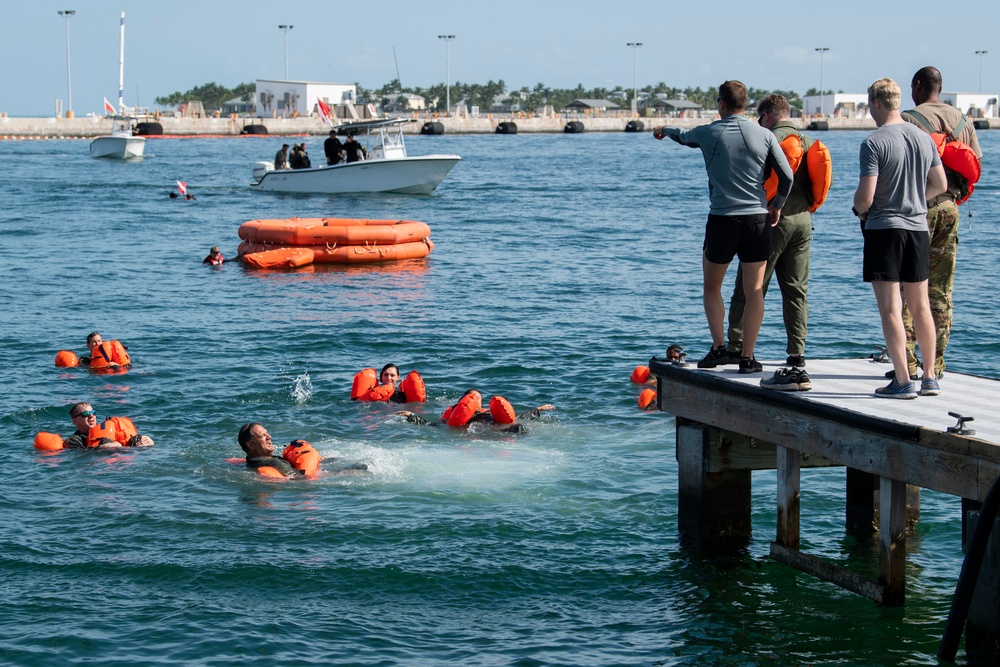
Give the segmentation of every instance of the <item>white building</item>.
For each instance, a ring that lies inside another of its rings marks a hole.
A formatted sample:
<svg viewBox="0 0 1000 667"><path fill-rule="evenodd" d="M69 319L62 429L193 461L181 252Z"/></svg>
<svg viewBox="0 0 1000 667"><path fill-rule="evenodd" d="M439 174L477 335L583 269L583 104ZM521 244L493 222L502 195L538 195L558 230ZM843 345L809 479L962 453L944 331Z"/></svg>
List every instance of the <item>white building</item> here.
<svg viewBox="0 0 1000 667"><path fill-rule="evenodd" d="M868 114L868 99L867 92L858 94L836 93L822 95L809 95L803 97L803 115L814 115L818 114L829 117L850 118L866 118Z"/></svg>
<svg viewBox="0 0 1000 667"><path fill-rule="evenodd" d="M998 95L994 93L950 93L942 92L940 96L943 102L955 107L973 119L982 118L998 118Z"/></svg>
<svg viewBox="0 0 1000 667"><path fill-rule="evenodd" d="M259 117L280 117L309 116L318 112L317 100L322 100L333 109L334 105L354 105L356 100L356 86L352 84L342 84L302 81L256 80L255 87L255 115Z"/></svg>

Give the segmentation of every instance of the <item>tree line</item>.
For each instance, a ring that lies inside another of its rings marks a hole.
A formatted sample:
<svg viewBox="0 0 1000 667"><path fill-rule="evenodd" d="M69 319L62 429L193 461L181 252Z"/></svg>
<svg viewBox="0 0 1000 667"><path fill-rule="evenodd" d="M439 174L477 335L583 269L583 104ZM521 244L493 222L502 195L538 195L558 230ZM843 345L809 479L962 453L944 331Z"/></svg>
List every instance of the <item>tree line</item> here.
<svg viewBox="0 0 1000 667"><path fill-rule="evenodd" d="M551 88L542 83L510 90L502 79L484 84L456 82L450 86L450 97L453 104L463 102L468 106L478 106L484 113L491 109L497 96L510 95L509 101L525 111L532 111L547 105L557 110L564 108L577 98L619 100L619 106L630 108L633 95L633 89L618 87L609 89L601 87L586 89L581 83L572 89ZM157 105L175 106L187 101L200 100L207 112L221 109L224 102L237 97L246 104L254 101L255 83L242 83L230 89L213 82L201 85L183 93L178 91L166 96L154 98ZM401 86L399 81L395 79L379 88L368 89L355 82L359 103L372 103L387 107L401 94L408 93L424 97L429 109L444 112L449 91L443 82L426 88ZM718 88L687 87L683 88L669 86L662 81L652 85L647 85L639 89L639 93L646 93L651 100L661 96L665 99L684 99L698 104L707 109L715 109ZM787 98L791 108L802 108L802 98L797 92L789 90L770 90L749 88L751 104L775 92ZM818 89L810 88L805 95L819 95ZM824 94L834 94L831 89Z"/></svg>

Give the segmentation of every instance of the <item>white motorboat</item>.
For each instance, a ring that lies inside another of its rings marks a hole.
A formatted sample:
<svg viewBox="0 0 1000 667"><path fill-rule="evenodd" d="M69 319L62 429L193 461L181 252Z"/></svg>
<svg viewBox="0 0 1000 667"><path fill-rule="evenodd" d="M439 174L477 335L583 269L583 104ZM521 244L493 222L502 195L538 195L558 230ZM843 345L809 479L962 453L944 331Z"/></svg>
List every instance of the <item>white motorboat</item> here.
<svg viewBox="0 0 1000 667"><path fill-rule="evenodd" d="M254 164L252 187L259 190L285 192L339 194L344 193L388 193L431 194L451 170L462 159L459 155L439 154L420 156L407 156L401 127L406 123L417 121L410 119L376 119L345 124L335 127L339 135L366 135L369 143L367 160L301 169L289 169L275 170L273 162L260 161Z"/></svg>
<svg viewBox="0 0 1000 667"><path fill-rule="evenodd" d="M124 103L123 99L124 81L124 49L125 27L125 12L121 13L120 28L118 114L112 116L112 131L110 135L100 136L94 139L90 145L90 156L96 158L126 159L143 157L146 141L145 137L133 135L133 119L124 115ZM105 112L115 112L105 97Z"/></svg>

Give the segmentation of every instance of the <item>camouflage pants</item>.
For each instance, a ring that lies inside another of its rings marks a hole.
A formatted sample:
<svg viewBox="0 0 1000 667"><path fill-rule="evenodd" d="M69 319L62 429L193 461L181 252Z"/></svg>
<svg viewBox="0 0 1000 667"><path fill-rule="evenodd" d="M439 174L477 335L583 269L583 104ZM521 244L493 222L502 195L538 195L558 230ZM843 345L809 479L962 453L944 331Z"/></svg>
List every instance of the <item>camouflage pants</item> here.
<svg viewBox="0 0 1000 667"><path fill-rule="evenodd" d="M786 352L791 355L804 355L808 326L808 305L807 298L810 263L810 248L812 233L812 221L810 212L796 214L782 217L778 225L772 229L772 253L766 265L763 281L763 290L765 297L773 274L777 274L777 280L782 296L782 310L787 339ZM727 338L729 352L741 352L743 345L743 317L746 303L740 265L730 303Z"/></svg>
<svg viewBox="0 0 1000 667"><path fill-rule="evenodd" d="M935 372L939 377L945 368L944 356L952 325L952 296L958 244L959 210L955 202L946 200L933 205L928 212L928 224L930 236L930 271L928 284L929 300L936 331L936 358L933 363ZM918 360L915 353L916 346L912 318L904 305L903 315L907 338L906 346L908 367L911 375L917 374Z"/></svg>

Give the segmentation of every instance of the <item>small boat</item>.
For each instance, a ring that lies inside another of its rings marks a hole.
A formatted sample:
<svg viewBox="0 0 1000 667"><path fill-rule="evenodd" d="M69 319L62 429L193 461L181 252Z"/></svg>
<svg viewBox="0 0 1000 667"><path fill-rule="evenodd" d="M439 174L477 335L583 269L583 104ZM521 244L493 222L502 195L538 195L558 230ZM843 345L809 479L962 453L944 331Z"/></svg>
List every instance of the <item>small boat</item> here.
<svg viewBox="0 0 1000 667"><path fill-rule="evenodd" d="M461 159L459 155L439 154L420 156L407 156L402 129L403 124L417 121L410 119L377 119L344 124L336 127L338 135L365 135L368 140L368 158L361 161L300 169L275 170L272 162L261 161L254 164L252 187L259 190L279 192L338 194L347 193L386 193L429 194L434 191L451 170Z"/></svg>
<svg viewBox="0 0 1000 667"><path fill-rule="evenodd" d="M90 156L96 158L126 159L143 157L146 140L144 136L135 136L133 119L124 114L123 92L125 19L125 13L122 11L120 26L119 88L118 101L118 113L112 116L112 131L110 135L100 136L94 139L90 145ZM115 112L105 97L105 111Z"/></svg>

